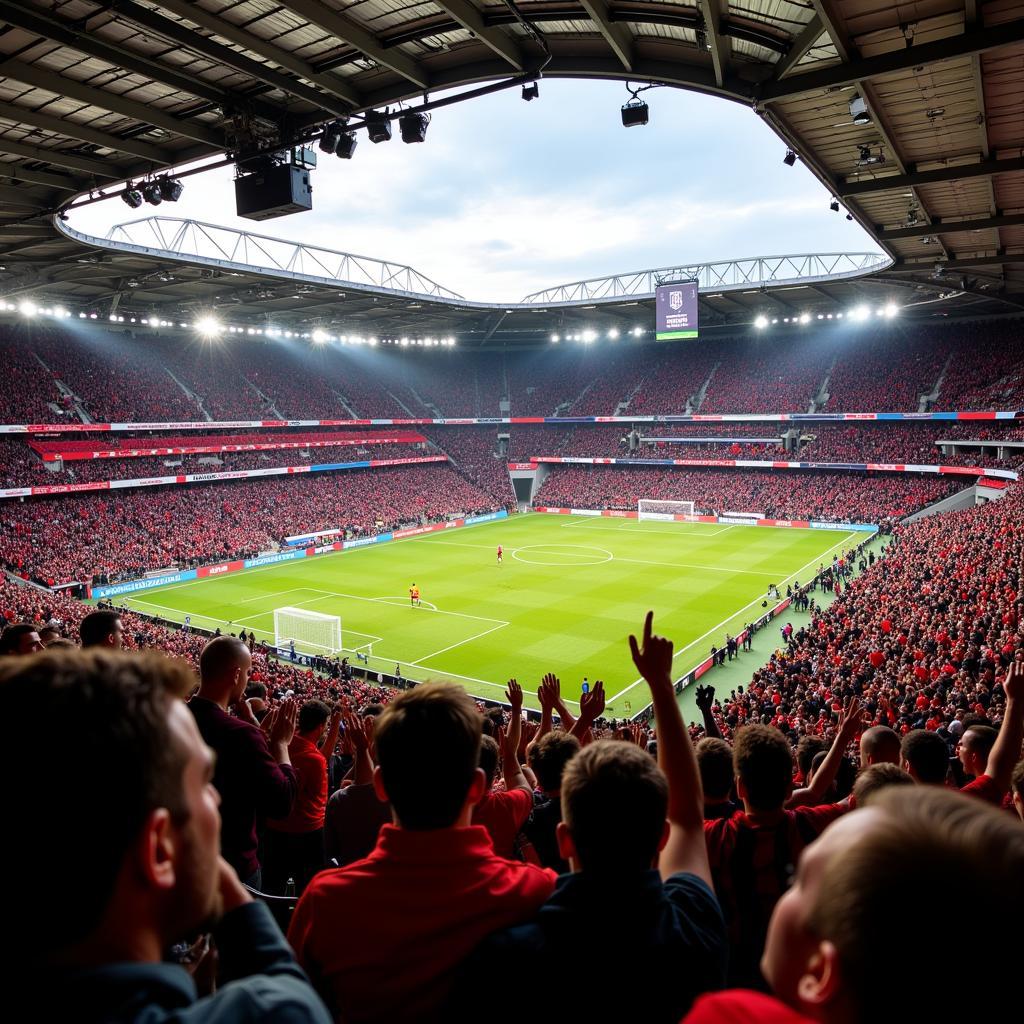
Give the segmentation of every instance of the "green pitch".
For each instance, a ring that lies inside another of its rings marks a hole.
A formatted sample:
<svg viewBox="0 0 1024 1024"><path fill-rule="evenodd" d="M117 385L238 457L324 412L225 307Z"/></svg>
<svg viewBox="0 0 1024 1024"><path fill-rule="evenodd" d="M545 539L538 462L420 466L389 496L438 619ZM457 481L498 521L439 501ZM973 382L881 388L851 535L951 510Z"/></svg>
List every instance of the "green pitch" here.
<svg viewBox="0 0 1024 1024"><path fill-rule="evenodd" d="M627 716L648 704L645 686L639 683L628 652L627 634L640 629L647 609L654 608L656 631L673 639L679 676L704 659L712 645L760 614L768 586L808 580L817 566L856 541L858 534L781 528L651 522L529 513L489 524L435 533L213 578L176 584L120 599L129 607L181 622L188 613L194 625L232 632L252 630L258 638L273 640L273 609L289 606L341 617L343 645L355 665L355 651L368 653L370 668L391 673L398 662L405 677L419 680L442 679L462 683L473 695L502 700L505 680L515 675L536 707L535 691L544 672L559 674L565 698L578 697L582 679L604 679L610 715ZM408 591L415 582L421 589L422 606L411 608ZM504 564L497 565L496 547L504 547Z"/></svg>

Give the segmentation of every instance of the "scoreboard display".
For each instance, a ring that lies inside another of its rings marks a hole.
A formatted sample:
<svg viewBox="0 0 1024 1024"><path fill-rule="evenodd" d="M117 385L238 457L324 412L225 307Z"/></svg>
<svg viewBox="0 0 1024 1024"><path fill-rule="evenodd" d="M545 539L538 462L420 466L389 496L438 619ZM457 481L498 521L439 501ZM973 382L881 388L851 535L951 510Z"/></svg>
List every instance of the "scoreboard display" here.
<svg viewBox="0 0 1024 1024"><path fill-rule="evenodd" d="M656 341L668 341L698 338L698 284L693 280L657 286L656 292Z"/></svg>

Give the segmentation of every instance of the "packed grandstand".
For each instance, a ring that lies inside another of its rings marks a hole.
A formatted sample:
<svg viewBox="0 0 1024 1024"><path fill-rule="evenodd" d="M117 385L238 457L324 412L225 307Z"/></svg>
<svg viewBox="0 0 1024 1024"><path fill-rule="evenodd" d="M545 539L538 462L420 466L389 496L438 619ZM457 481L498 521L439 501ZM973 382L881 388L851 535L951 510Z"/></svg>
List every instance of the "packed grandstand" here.
<svg viewBox="0 0 1024 1024"><path fill-rule="evenodd" d="M0 5L0 693L6 753L2 982L11 1018L105 1024L900 1024L1008 1020L1017 1014L1024 865L1024 8L1017 0L583 3L359 0L4 0ZM683 261L714 217L753 238L868 238L870 251L760 256L591 277L501 303L464 298L412 267L415 211L429 210L434 263L447 281L443 242L502 265L517 246L483 235L489 224L526 224L537 275L564 253L603 259L635 243ZM303 212L312 236L351 239L353 209L407 251L366 257L288 238L177 216L214 181L235 194L238 218L262 220ZM668 106L669 86L733 105L774 146L791 191L772 192L750 145L714 120L677 119L665 148L629 147ZM508 109L548 112L563 77L620 89L623 147L589 105L556 108L571 165L526 140ZM427 127L478 101L506 111L445 146L451 182L413 162L348 163L428 154ZM505 220L462 183L487 175ZM465 191L461 225L437 197ZM536 213L564 204L572 231ZM139 220L96 230L128 208Z"/></svg>
<svg viewBox="0 0 1024 1024"><path fill-rule="evenodd" d="M224 903L237 918L254 894L271 908L320 995L280 995L342 1020L464 1019L487 999L492 964L533 972L553 969L589 928L638 971L648 956L663 959L665 975L646 990L652 1020L679 1020L702 993L739 985L748 1020L773 1019L766 988L797 1005L778 936L791 871L835 818L864 805L911 826L906 842L947 842L950 828L987 829L1018 868L1024 796L1020 678L1022 431L1011 414L1022 388L1019 320L929 328L871 324L854 337L798 336L778 359L748 335L710 341L696 361L683 349L650 346L460 353L458 376L428 357L266 344L193 346L168 336L138 338L95 327L89 340L56 324L7 322L0 329L4 422L0 540L5 705L58 722L94 715L60 687L65 679L127 712L135 672L163 673L152 660L127 670L108 660L55 662L76 644L160 653L201 681L190 705L204 741L217 751ZM198 627L128 596L168 581L266 563L327 536L331 550L444 525L552 510L635 516L640 501L673 510L683 501L693 522L747 522L786 526L868 524L890 543L877 549L870 533L773 598L757 622L713 642L710 657L680 678L660 637L645 637L633 656L651 697L615 719L600 685L572 702L546 677L522 721L523 693L513 679L503 701L464 698L457 683L415 685L416 668L380 671L354 650L299 655L230 621ZM480 760L482 792L458 816L464 841L429 817L436 796L400 778L422 758L437 766L439 793L458 761L440 742ZM666 798L670 834L659 860L664 887L648 879L650 815ZM588 1003L587 1019L620 1019L634 995ZM966 848L931 867L917 860L898 870L938 881ZM932 783L935 806L879 790ZM337 915L359 915L359 942L331 935ZM732 1004L697 1001L693 1020L722 1020ZM997 871L970 899L1010 898ZM190 931L173 954L186 965L203 954ZM117 1015L124 991L99 998L96 1019ZM785 617L781 646L757 637ZM253 941L272 923L247 910ZM110 729L94 722L85 757ZM386 971L388 995L365 978ZM423 895L428 877L446 908ZM962 787L969 802L937 799ZM571 907L571 925L546 916Z"/></svg>

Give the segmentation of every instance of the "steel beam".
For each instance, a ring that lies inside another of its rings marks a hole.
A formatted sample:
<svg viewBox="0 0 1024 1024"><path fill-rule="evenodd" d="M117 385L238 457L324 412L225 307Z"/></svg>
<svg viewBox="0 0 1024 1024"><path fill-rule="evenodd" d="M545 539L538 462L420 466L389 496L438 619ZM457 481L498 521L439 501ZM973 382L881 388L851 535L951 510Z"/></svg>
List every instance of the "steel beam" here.
<svg viewBox="0 0 1024 1024"><path fill-rule="evenodd" d="M837 184L839 198L851 197L959 180L964 180L1000 174L1024 171L1024 157L1010 158L978 161L962 164L875 178L863 181L849 181Z"/></svg>
<svg viewBox="0 0 1024 1024"><path fill-rule="evenodd" d="M612 22L608 5L606 0L579 0L582 6L627 72L633 70L633 59L634 40L630 32L624 25Z"/></svg>
<svg viewBox="0 0 1024 1024"><path fill-rule="evenodd" d="M809 72L780 81L769 81L762 86L758 99L766 103L778 102L806 94L849 85L854 83L947 60L973 55L1024 41L1024 17L989 27L971 30L935 41L916 44L871 57L848 61L827 68Z"/></svg>
<svg viewBox="0 0 1024 1024"><path fill-rule="evenodd" d="M710 50L716 83L720 88L724 84L731 46L731 41L722 34L722 10L720 0L701 0L704 11L705 31Z"/></svg>
<svg viewBox="0 0 1024 1024"><path fill-rule="evenodd" d="M95 87L40 66L26 64L12 58L0 59L0 74L19 82L58 95L65 95L75 100L170 132L215 147L223 145L221 134L201 124L173 116L151 104L142 103L119 94Z"/></svg>
<svg viewBox="0 0 1024 1024"><path fill-rule="evenodd" d="M954 257L948 260L899 262L887 269L886 273L897 273L918 272L929 267L941 267L943 271L962 269L985 266L1002 265L1015 262L1024 263L1024 252L1010 254L1000 251L995 254L965 257L960 258Z"/></svg>
<svg viewBox="0 0 1024 1024"><path fill-rule="evenodd" d="M282 0L282 6L307 19L343 42L347 43L377 63L390 69L422 89L429 85L429 78L425 70L415 61L399 50L385 48L376 37L346 17L317 0Z"/></svg>
<svg viewBox="0 0 1024 1024"><path fill-rule="evenodd" d="M0 117L20 124L43 129L63 137L68 137L134 156L142 160L157 164L169 164L174 162L175 155L154 145L135 139L125 139L74 121L29 108L6 102L0 101ZM0 139L0 148L4 143Z"/></svg>
<svg viewBox="0 0 1024 1024"><path fill-rule="evenodd" d="M122 17L155 33L171 42L204 56L213 61L235 69L286 94L300 98L317 107L324 107L324 97L316 90L278 71L187 27L183 24L164 17L155 11L145 8L131 0L110 0L110 7Z"/></svg>
<svg viewBox="0 0 1024 1024"><path fill-rule="evenodd" d="M25 168L22 164L7 162L0 162L0 177L16 182L24 182L34 184L39 184L69 192L76 192L81 191L82 185L74 179L65 175L54 174L43 170L32 170ZM0 143L0 151L4 147Z"/></svg>
<svg viewBox="0 0 1024 1024"><path fill-rule="evenodd" d="M231 22L224 15L215 14L187 0L161 0L162 7L285 68L315 85L326 94L319 99L322 106L339 116L343 116L354 108L358 108L362 101L360 93L340 77L317 71L314 66L273 43L251 33Z"/></svg>
<svg viewBox="0 0 1024 1024"><path fill-rule="evenodd" d="M485 22L482 12L474 5L466 0L435 0L436 5L453 17L461 26L474 35L497 55L507 61L515 70L522 71L525 66L525 61L521 48L511 36L497 28L489 27ZM582 0L584 6L588 7L587 0Z"/></svg>
<svg viewBox="0 0 1024 1024"><path fill-rule="evenodd" d="M100 178L119 180L127 176L127 170L115 164L102 160L54 149L30 145L26 143L9 139L0 133L0 151L8 154L51 164L80 172Z"/></svg>
<svg viewBox="0 0 1024 1024"><path fill-rule="evenodd" d="M877 237L881 240L916 237L938 234L953 234L958 232L977 231L1024 225L1024 213L1016 214L997 214L961 220L934 221L931 225L921 224L898 228L884 229L880 224L876 228Z"/></svg>
<svg viewBox="0 0 1024 1024"><path fill-rule="evenodd" d="M800 60L802 60L825 31L820 15L816 12L810 20L793 40L788 51L775 65L774 79L778 80L784 77L797 66Z"/></svg>
<svg viewBox="0 0 1024 1024"><path fill-rule="evenodd" d="M0 22L6 22L51 42L61 43L79 52L107 62L114 68L127 70L182 93L203 99L225 110L247 109L275 121L281 117L281 111L270 104L216 87L196 76L175 70L156 60L131 50L128 46L109 43L95 34L79 30L76 25L33 6L23 0L4 0L0 15Z"/></svg>

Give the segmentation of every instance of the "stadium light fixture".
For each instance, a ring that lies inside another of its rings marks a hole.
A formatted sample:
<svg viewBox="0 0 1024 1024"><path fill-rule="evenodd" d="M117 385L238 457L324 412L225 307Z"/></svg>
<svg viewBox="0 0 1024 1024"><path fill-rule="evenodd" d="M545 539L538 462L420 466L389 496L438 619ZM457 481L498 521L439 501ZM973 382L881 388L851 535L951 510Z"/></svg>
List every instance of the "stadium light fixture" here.
<svg viewBox="0 0 1024 1024"><path fill-rule="evenodd" d="M343 126L339 121L334 121L325 126L318 142L318 148L323 152L332 154L335 153L340 137L343 132Z"/></svg>
<svg viewBox="0 0 1024 1024"><path fill-rule="evenodd" d="M365 121L369 140L376 144L383 142L390 141L392 137L392 126L386 110L384 112L373 110L368 110L365 115Z"/></svg>
<svg viewBox="0 0 1024 1024"><path fill-rule="evenodd" d="M431 118L429 114L418 112L411 112L400 116L399 124L402 141L408 144L424 142L428 126Z"/></svg>
<svg viewBox="0 0 1024 1024"><path fill-rule="evenodd" d="M591 329L585 329L582 334L582 341L587 344L591 343L596 339L597 335L595 331Z"/></svg>
<svg viewBox="0 0 1024 1024"><path fill-rule="evenodd" d="M608 338L614 340L618 339L620 335L619 329L612 327L607 333Z"/></svg>
<svg viewBox="0 0 1024 1024"><path fill-rule="evenodd" d="M312 332L312 340L318 344L324 344L328 339L328 335L324 331L317 329Z"/></svg>
<svg viewBox="0 0 1024 1024"><path fill-rule="evenodd" d="M551 343L557 343L561 340L557 333L552 333L550 336Z"/></svg>
<svg viewBox="0 0 1024 1024"><path fill-rule="evenodd" d="M784 158L784 164L791 167L795 164L797 157L795 152L791 149L787 149Z"/></svg>
<svg viewBox="0 0 1024 1024"><path fill-rule="evenodd" d="M837 198L833 197L830 203L830 211L838 213L840 209L840 205Z"/></svg>
<svg viewBox="0 0 1024 1024"><path fill-rule="evenodd" d="M159 184L155 181L148 181L142 188L142 194L147 203L154 206L158 206L162 202L163 198Z"/></svg>
<svg viewBox="0 0 1024 1024"><path fill-rule="evenodd" d="M768 327L769 323L768 318L762 314L757 317L754 322L754 325L757 329L762 330Z"/></svg>
<svg viewBox="0 0 1024 1024"><path fill-rule="evenodd" d="M31 318L37 315L38 311L38 307L33 303L29 301L24 301L19 304L18 309L19 313L27 318Z"/></svg>
<svg viewBox="0 0 1024 1024"><path fill-rule="evenodd" d="M138 209L143 204L143 197L140 191L133 185L129 182L126 187L125 191L121 195L122 201L132 209Z"/></svg>
<svg viewBox="0 0 1024 1024"><path fill-rule="evenodd" d="M217 336L223 331L223 326L212 316L207 315L199 318L195 323L195 329L203 336L209 338Z"/></svg>
<svg viewBox="0 0 1024 1024"><path fill-rule="evenodd" d="M534 82L529 84L524 84L522 88L522 99L528 102L539 97L539 83Z"/></svg>
<svg viewBox="0 0 1024 1024"><path fill-rule="evenodd" d="M883 309L883 313L886 318L890 319L894 317L898 314L898 307L892 303L888 303Z"/></svg>
<svg viewBox="0 0 1024 1024"><path fill-rule="evenodd" d="M849 316L856 321L862 322L868 319L870 315L870 309L864 305L860 305L851 310Z"/></svg>
<svg viewBox="0 0 1024 1024"><path fill-rule="evenodd" d="M853 125L863 126L872 123L872 119L865 99L859 94L855 94L851 99L849 105L849 109Z"/></svg>
<svg viewBox="0 0 1024 1024"><path fill-rule="evenodd" d="M799 318L799 322L801 325L805 325L809 323L811 319L810 313L802 313Z"/></svg>
<svg viewBox="0 0 1024 1024"><path fill-rule="evenodd" d="M351 159L356 149L358 142L356 135L351 132L343 132L339 138L335 152L336 156L342 159Z"/></svg>
<svg viewBox="0 0 1024 1024"><path fill-rule="evenodd" d="M649 105L635 96L621 107L621 124L625 127L646 125L649 120Z"/></svg>
<svg viewBox="0 0 1024 1024"><path fill-rule="evenodd" d="M641 327L634 327L631 333L632 333L633 337L637 338L641 337L643 332Z"/></svg>
<svg viewBox="0 0 1024 1024"><path fill-rule="evenodd" d="M166 201L175 202L179 200L184 190L184 186L180 180L164 175L157 179L157 185L162 199Z"/></svg>

